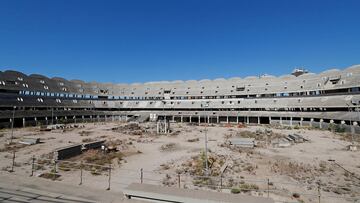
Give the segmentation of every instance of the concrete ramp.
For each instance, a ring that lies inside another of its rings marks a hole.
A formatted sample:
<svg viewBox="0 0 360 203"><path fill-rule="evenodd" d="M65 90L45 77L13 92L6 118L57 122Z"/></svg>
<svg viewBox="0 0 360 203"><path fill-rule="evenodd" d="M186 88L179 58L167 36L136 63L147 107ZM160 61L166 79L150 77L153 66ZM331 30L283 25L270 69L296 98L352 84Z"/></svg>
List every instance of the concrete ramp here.
<svg viewBox="0 0 360 203"><path fill-rule="evenodd" d="M127 198L132 199L154 202L184 203L275 203L272 199L268 198L251 196L238 194L231 194L227 193L215 192L200 190L195 190L185 189L170 187L165 187L147 184L133 183L123 190L124 194Z"/></svg>

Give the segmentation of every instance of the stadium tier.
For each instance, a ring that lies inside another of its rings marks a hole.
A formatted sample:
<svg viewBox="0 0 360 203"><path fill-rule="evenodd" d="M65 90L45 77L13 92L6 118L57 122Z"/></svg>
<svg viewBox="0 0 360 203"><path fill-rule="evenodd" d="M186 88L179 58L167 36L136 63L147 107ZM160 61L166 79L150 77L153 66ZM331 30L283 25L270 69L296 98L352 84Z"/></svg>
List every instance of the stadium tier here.
<svg viewBox="0 0 360 203"><path fill-rule="evenodd" d="M241 123L274 124L294 126L310 126L322 128L328 128L331 124L341 126L346 130L360 132L357 123L360 119L359 107L360 103L360 64L341 70L333 69L317 74L309 73L303 70L295 70L292 74L278 77L267 75L256 77L237 78L208 80L168 81L127 84L114 84L108 83L86 82L79 80L68 80L56 77L52 78L36 74L28 75L18 72L9 70L0 72L0 127L9 127L13 117L15 127L65 122L85 122L127 120L149 120L166 119L176 122L217 123Z"/></svg>

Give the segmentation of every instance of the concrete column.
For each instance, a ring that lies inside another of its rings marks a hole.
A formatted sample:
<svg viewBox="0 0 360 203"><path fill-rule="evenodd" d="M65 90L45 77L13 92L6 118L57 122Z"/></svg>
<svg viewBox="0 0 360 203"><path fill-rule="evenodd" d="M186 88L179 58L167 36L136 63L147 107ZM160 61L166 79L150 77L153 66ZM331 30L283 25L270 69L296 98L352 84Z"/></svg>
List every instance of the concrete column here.
<svg viewBox="0 0 360 203"><path fill-rule="evenodd" d="M210 116L207 116L207 123L210 123Z"/></svg>
<svg viewBox="0 0 360 203"><path fill-rule="evenodd" d="M189 121L191 124L192 120L192 116L189 117Z"/></svg>
<svg viewBox="0 0 360 203"><path fill-rule="evenodd" d="M48 125L48 119L49 118L45 117L46 125Z"/></svg>
<svg viewBox="0 0 360 203"><path fill-rule="evenodd" d="M303 117L301 117L300 120L300 125L302 128L303 124Z"/></svg>
<svg viewBox="0 0 360 203"><path fill-rule="evenodd" d="M198 117L198 122L200 125L201 118L200 114Z"/></svg>
<svg viewBox="0 0 360 203"><path fill-rule="evenodd" d="M249 124L249 116L247 116L246 119L247 124Z"/></svg>
<svg viewBox="0 0 360 203"><path fill-rule="evenodd" d="M294 118L290 117L290 126L294 126L292 124L292 119Z"/></svg>
<svg viewBox="0 0 360 203"><path fill-rule="evenodd" d="M271 116L269 116L269 123L271 126L272 123Z"/></svg>
<svg viewBox="0 0 360 203"><path fill-rule="evenodd" d="M23 127L26 127L26 123L25 118L22 119L23 125Z"/></svg>
<svg viewBox="0 0 360 203"><path fill-rule="evenodd" d="M82 116L82 122L85 122L84 116Z"/></svg>
<svg viewBox="0 0 360 203"><path fill-rule="evenodd" d="M354 136L355 132L355 127L359 124L357 122L353 122L351 126L351 134L353 134Z"/></svg>
<svg viewBox="0 0 360 203"><path fill-rule="evenodd" d="M239 117L237 115L236 120L237 125L239 122Z"/></svg>
<svg viewBox="0 0 360 203"><path fill-rule="evenodd" d="M258 124L262 124L260 122L260 117L258 117Z"/></svg>
<svg viewBox="0 0 360 203"><path fill-rule="evenodd" d="M181 115L180 119L181 117L181 123L183 123L183 115Z"/></svg>
<svg viewBox="0 0 360 203"><path fill-rule="evenodd" d="M314 119L312 117L310 120L310 127L314 126L313 125L313 123Z"/></svg>
<svg viewBox="0 0 360 203"><path fill-rule="evenodd" d="M229 123L229 118L230 117L226 116L226 123Z"/></svg>
<svg viewBox="0 0 360 203"><path fill-rule="evenodd" d="M37 119L38 118L34 117L35 123L36 126L37 124Z"/></svg>
<svg viewBox="0 0 360 203"><path fill-rule="evenodd" d="M175 116L173 114L172 118L172 122L175 122Z"/></svg>
<svg viewBox="0 0 360 203"><path fill-rule="evenodd" d="M217 123L219 123L219 116L217 116Z"/></svg>
<svg viewBox="0 0 360 203"><path fill-rule="evenodd" d="M322 128L323 119L320 119L320 123L319 126L321 130Z"/></svg>
<svg viewBox="0 0 360 203"><path fill-rule="evenodd" d="M280 117L280 125L284 124L282 122L282 117Z"/></svg>

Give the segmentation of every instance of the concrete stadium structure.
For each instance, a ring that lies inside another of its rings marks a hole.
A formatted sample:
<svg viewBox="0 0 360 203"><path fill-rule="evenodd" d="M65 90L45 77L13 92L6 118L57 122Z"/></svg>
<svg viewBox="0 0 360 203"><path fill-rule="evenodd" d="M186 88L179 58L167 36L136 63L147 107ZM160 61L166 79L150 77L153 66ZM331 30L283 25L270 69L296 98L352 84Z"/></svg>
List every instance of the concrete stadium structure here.
<svg viewBox="0 0 360 203"><path fill-rule="evenodd" d="M141 120L154 119L167 119L174 122L219 123L239 123L277 124L293 126L312 126L326 129L331 124L342 126L346 131L360 132L357 122L360 122L360 64L341 70L333 69L317 74L298 71L292 74L278 77L268 75L254 77L207 80L171 81L125 84L100 83L94 82L87 83L80 80L68 80L56 77L52 78L36 74L28 75L11 70L0 72L0 127L11 127L13 117L15 127L44 124L53 124L63 122L89 122L137 119Z"/></svg>

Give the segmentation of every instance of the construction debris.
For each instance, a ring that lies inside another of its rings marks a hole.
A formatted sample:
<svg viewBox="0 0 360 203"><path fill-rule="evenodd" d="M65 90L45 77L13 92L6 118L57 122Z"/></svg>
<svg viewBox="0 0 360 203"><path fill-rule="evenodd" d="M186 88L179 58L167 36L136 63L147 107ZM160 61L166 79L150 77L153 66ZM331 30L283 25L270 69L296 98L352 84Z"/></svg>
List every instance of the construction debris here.
<svg viewBox="0 0 360 203"><path fill-rule="evenodd" d="M229 139L229 144L237 147L249 148L253 148L255 147L257 143L256 144L255 138L233 138Z"/></svg>
<svg viewBox="0 0 360 203"><path fill-rule="evenodd" d="M40 143L40 138L36 138L24 137L26 138L21 138L23 139L19 141L20 144L31 145L37 144Z"/></svg>

